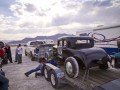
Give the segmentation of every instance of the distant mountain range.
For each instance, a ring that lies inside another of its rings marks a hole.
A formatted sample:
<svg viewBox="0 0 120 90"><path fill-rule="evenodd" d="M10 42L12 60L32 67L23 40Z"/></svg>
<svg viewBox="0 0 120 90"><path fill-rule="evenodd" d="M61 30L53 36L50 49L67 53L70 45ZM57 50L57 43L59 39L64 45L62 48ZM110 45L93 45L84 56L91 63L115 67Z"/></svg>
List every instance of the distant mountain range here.
<svg viewBox="0 0 120 90"><path fill-rule="evenodd" d="M29 41L36 40L40 40L47 39L51 39L55 41L60 37L65 36L75 36L73 35L68 34L62 33L64 34L57 34L50 36L38 36L34 38L25 38L21 40L11 41L7 43L9 44L13 44L26 43Z"/></svg>

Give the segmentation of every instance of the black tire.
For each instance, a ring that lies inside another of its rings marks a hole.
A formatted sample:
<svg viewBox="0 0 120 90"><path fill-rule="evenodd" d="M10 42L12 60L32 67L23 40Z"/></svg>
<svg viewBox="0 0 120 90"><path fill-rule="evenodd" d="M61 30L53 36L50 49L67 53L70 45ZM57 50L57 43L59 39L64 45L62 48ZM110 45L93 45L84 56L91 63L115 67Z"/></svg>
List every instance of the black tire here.
<svg viewBox="0 0 120 90"><path fill-rule="evenodd" d="M46 51L45 56L46 60L50 59L49 58L49 53L47 52Z"/></svg>
<svg viewBox="0 0 120 90"><path fill-rule="evenodd" d="M101 70L107 70L108 68L108 64L106 63L104 64L100 64L99 67Z"/></svg>
<svg viewBox="0 0 120 90"><path fill-rule="evenodd" d="M27 56L27 53L25 49L25 56Z"/></svg>
<svg viewBox="0 0 120 90"><path fill-rule="evenodd" d="M53 88L58 89L64 86L65 84L60 83L55 72L55 71L52 70L50 76L50 81Z"/></svg>
<svg viewBox="0 0 120 90"><path fill-rule="evenodd" d="M72 78L76 78L79 74L79 66L77 60L73 57L68 57L65 61L65 70L68 76ZM68 69L68 67L69 67L69 68Z"/></svg>
<svg viewBox="0 0 120 90"><path fill-rule="evenodd" d="M31 61L35 61L35 57L33 55L31 51L30 53Z"/></svg>
<svg viewBox="0 0 120 90"><path fill-rule="evenodd" d="M44 76L47 81L50 81L50 73L47 69L45 65L44 69L43 74L44 72Z"/></svg>
<svg viewBox="0 0 120 90"><path fill-rule="evenodd" d="M32 61L35 61L35 57L33 55L31 58Z"/></svg>

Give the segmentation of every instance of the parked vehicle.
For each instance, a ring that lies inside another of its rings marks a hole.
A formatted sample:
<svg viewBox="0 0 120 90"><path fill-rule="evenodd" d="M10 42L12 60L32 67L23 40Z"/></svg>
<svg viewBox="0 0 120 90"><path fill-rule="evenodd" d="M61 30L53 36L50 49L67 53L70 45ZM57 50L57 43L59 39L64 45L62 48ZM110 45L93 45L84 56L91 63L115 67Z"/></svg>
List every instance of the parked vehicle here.
<svg viewBox="0 0 120 90"><path fill-rule="evenodd" d="M35 48L41 46L39 45L50 44L54 44L54 41L50 39L45 39L47 40L40 40L30 41L26 44L25 53L26 57L28 54L30 56L32 61L36 60L35 59L35 54L34 50L37 49Z"/></svg>
<svg viewBox="0 0 120 90"><path fill-rule="evenodd" d="M118 53L117 40L120 39L120 25L115 25L117 26L99 26L95 28L87 30L83 30L76 32L76 35L79 36L88 36L93 37L95 42L95 46L103 48L110 56L111 54L112 56L113 52Z"/></svg>
<svg viewBox="0 0 120 90"><path fill-rule="evenodd" d="M53 53L53 48L54 44L43 44L38 47L39 49L39 50L38 54L34 56L35 58L35 60L39 60L41 58L46 58L44 59L49 60Z"/></svg>
<svg viewBox="0 0 120 90"><path fill-rule="evenodd" d="M106 70L108 68L108 64L107 63L109 60L108 54L106 53L104 49L100 48L98 48L94 47L94 39L90 37L62 37L58 39L57 44L57 56L60 61L64 62L64 66L66 74L71 78L77 78L79 74L79 69L81 68L85 68L83 69L90 70L88 69L95 66L99 66L100 69L102 69ZM68 84L68 80L66 80L65 75L63 68L60 68L63 66L59 66L59 68L48 63L44 65L44 75L46 80L50 81L53 87L55 88L59 88L65 85L66 81ZM86 73L88 72L87 70Z"/></svg>
<svg viewBox="0 0 120 90"><path fill-rule="evenodd" d="M73 77L77 77L79 73L79 67L82 67L89 68L93 67L97 65L101 68L99 69L107 69L108 67L107 62L109 61L109 57L107 53L102 48L98 48L94 47L94 39L90 37L62 37L58 39L57 49L58 55L59 58L63 60L64 60L65 64L65 68L66 72L68 75L68 76ZM72 68L72 70L71 70L67 68Z"/></svg>

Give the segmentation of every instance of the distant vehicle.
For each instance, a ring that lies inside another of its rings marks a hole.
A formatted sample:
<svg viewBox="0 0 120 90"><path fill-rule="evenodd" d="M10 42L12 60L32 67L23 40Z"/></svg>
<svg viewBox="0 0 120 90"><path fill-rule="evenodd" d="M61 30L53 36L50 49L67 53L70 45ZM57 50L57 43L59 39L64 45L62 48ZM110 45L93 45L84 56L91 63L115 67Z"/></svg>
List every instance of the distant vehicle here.
<svg viewBox="0 0 120 90"><path fill-rule="evenodd" d="M49 60L53 53L53 48L54 44L43 44L38 47L39 51L37 55L34 55L35 59L38 60L41 58L46 58L44 59Z"/></svg>
<svg viewBox="0 0 120 90"><path fill-rule="evenodd" d="M50 44L54 44L54 41L50 39L45 39L47 40L40 40L30 41L26 44L25 53L26 57L28 54L30 56L32 61L36 60L35 59L34 54L35 56L35 51L34 53L35 48L41 46L39 45Z"/></svg>
<svg viewBox="0 0 120 90"><path fill-rule="evenodd" d="M110 27L106 26L107 27L103 26L99 26L96 28L91 29L87 30L84 30L76 32L76 35L79 36L88 36L93 37L95 42L95 46L100 47L102 47L108 54L112 55L114 53L112 52L118 53L119 49L118 51L117 40L119 40L120 38L120 25L116 25L118 26L108 26Z"/></svg>

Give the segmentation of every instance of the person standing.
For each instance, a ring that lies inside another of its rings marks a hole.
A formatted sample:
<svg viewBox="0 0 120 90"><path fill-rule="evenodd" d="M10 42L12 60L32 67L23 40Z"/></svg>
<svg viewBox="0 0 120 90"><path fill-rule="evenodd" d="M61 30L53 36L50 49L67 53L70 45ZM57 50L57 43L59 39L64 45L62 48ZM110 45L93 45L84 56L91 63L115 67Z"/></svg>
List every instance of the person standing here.
<svg viewBox="0 0 120 90"><path fill-rule="evenodd" d="M13 63L12 59L11 50L10 46L7 44L6 44L5 48L7 56L7 60L8 59L10 63Z"/></svg>
<svg viewBox="0 0 120 90"><path fill-rule="evenodd" d="M37 46L34 50L35 57L35 61L38 61L38 57L39 51L39 47Z"/></svg>
<svg viewBox="0 0 120 90"><path fill-rule="evenodd" d="M21 44L19 44L17 49L18 57L18 64L22 63L22 56L23 50L21 46Z"/></svg>
<svg viewBox="0 0 120 90"><path fill-rule="evenodd" d="M8 90L9 80L5 77L3 73L0 73L0 90L2 89L3 90ZM0 66L1 71L2 70L2 66L5 55L6 54L5 49L1 44L0 47L0 63L1 61Z"/></svg>
<svg viewBox="0 0 120 90"><path fill-rule="evenodd" d="M15 52L15 62L18 62L18 46L19 48L18 44Z"/></svg>
<svg viewBox="0 0 120 90"><path fill-rule="evenodd" d="M1 65L0 66L2 66L2 64L8 64L3 62L8 61L6 60L5 59L5 55L6 53L4 48L0 45L0 60L1 64L0 62Z"/></svg>

